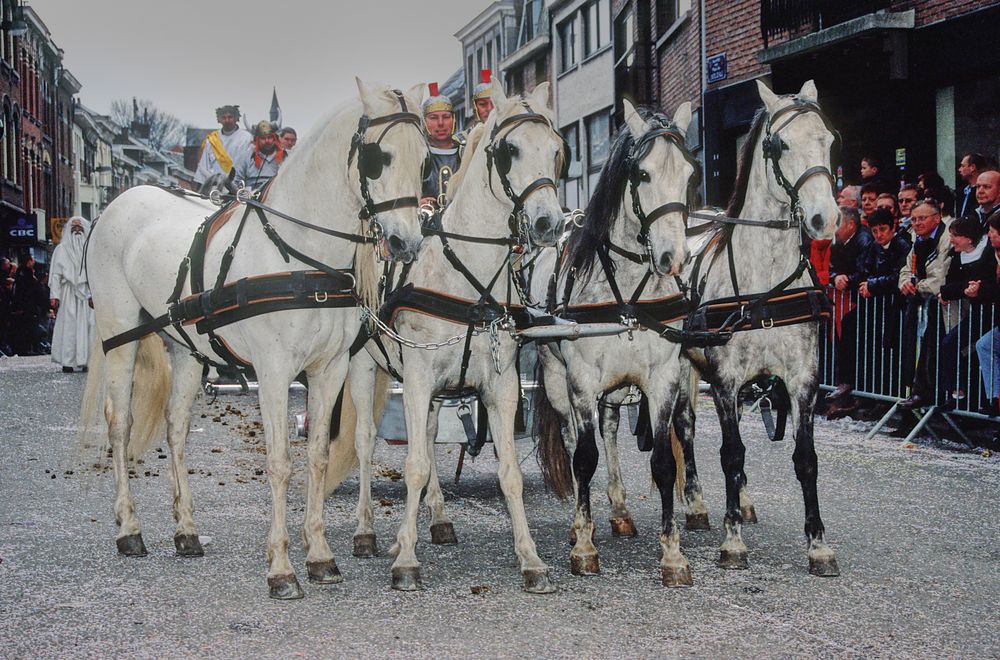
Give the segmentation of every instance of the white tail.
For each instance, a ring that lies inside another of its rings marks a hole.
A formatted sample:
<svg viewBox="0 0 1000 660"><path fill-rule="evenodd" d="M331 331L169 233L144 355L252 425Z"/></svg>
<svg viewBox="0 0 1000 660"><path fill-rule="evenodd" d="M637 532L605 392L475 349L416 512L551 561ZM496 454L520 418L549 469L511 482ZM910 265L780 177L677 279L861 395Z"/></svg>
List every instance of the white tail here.
<svg viewBox="0 0 1000 660"><path fill-rule="evenodd" d="M330 444L329 459L325 483L325 494L330 495L359 464L355 443L357 419L358 412L350 395L349 378L345 383L338 434ZM388 399L389 383L389 375L381 369L376 369L374 398L372 414L376 424L381 417Z"/></svg>
<svg viewBox="0 0 1000 660"><path fill-rule="evenodd" d="M128 446L128 459L133 460L142 456L152 445L163 429L166 410L171 391L171 370L163 340L155 335L149 335L139 341L133 375L131 409L133 421ZM91 348L87 379L82 400L79 427L81 449L99 449L105 452L109 446L106 422L111 413L111 402L106 393L106 361L99 337L95 335ZM103 412L104 421L100 420Z"/></svg>

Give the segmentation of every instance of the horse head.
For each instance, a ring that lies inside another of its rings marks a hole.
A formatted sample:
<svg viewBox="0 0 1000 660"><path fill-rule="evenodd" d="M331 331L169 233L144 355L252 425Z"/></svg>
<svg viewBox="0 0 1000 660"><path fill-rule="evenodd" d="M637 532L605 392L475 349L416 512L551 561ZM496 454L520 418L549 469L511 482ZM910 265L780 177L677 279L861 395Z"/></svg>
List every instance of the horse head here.
<svg viewBox="0 0 1000 660"><path fill-rule="evenodd" d="M419 111L425 85L417 84L404 93L382 85L366 83L356 78L363 114L351 147L350 178L359 182L355 189L363 207L362 218L368 220L382 257L406 263L416 258L422 238L418 209L423 165L429 154Z"/></svg>
<svg viewBox="0 0 1000 660"><path fill-rule="evenodd" d="M671 121L661 114L647 113L645 117L627 99L623 102L625 123L632 138L630 150L619 175L628 179L621 193L628 225L627 232L645 249L651 270L660 275L677 275L687 258L685 233L689 187L695 170L695 164L685 145L686 132L692 117L690 103L682 103L677 109Z"/></svg>
<svg viewBox="0 0 1000 660"><path fill-rule="evenodd" d="M758 79L758 91L767 113L760 147L763 157L770 194L783 206L788 208L791 219L799 221L808 235L815 239L832 239L839 214L833 190L833 176L831 172L831 149L836 137L818 104L816 86L812 80L807 81L795 96L777 96Z"/></svg>
<svg viewBox="0 0 1000 660"><path fill-rule="evenodd" d="M557 196L557 185L568 157L566 145L554 125L554 117L549 107L550 87L548 82L542 82L530 94L507 98L499 85L494 85L492 93L495 108L488 119L484 132L489 138L484 139L491 187L497 182L514 207L511 217L511 230L517 235L526 235L535 246L554 246L563 231L563 215Z"/></svg>

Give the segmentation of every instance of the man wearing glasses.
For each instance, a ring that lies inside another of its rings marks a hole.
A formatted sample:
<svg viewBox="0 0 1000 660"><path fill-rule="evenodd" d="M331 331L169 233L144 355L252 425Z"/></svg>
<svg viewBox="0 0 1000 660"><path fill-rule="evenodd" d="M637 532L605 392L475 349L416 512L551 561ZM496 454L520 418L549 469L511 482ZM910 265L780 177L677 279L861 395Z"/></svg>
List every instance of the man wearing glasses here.
<svg viewBox="0 0 1000 660"><path fill-rule="evenodd" d="M948 227L942 222L941 209L935 200L927 198L916 203L912 209L911 222L914 238L913 246L899 275L899 288L904 300L904 322L902 342L902 383L911 383L911 395L899 403L901 408L921 408L934 403L937 378L935 367L937 349L941 335L939 307L936 299L948 270L950 258L948 241L942 237ZM918 359L914 354L919 341L920 347Z"/></svg>

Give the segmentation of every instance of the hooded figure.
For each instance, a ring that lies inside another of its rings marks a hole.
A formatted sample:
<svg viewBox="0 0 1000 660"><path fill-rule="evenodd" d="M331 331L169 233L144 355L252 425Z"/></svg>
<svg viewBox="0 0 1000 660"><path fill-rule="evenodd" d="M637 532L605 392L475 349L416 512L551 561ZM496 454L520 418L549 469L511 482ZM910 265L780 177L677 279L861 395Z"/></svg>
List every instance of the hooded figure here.
<svg viewBox="0 0 1000 660"><path fill-rule="evenodd" d="M56 247L52 257L49 282L53 306L58 306L51 351L52 360L63 367L63 371L69 373L76 367L85 368L88 361L95 320L84 261L84 246L90 231L91 223L82 217L76 216L69 219L61 241Z"/></svg>

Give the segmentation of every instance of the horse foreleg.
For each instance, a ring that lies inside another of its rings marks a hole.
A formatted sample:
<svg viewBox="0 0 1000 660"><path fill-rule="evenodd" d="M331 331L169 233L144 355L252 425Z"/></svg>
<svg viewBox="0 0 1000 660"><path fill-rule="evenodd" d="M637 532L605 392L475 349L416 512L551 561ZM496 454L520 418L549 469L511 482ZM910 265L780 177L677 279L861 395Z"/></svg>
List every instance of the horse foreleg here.
<svg viewBox="0 0 1000 660"><path fill-rule="evenodd" d="M323 512L326 475L329 462L331 416L338 396L343 388L348 369L348 359L346 355L319 368L308 370L308 408L315 417L309 429L307 449L307 469L305 514L302 536L307 555L306 562L308 579L312 582L323 584L339 583L343 580L325 536L325 522Z"/></svg>
<svg viewBox="0 0 1000 660"><path fill-rule="evenodd" d="M431 517L431 524L430 528L432 544L445 545L458 544L453 524L448 517L444 509L444 498L437 471L434 447L439 425L439 416L442 408L441 401L432 400L429 412L427 430L428 454L430 458L430 474L424 497L424 503L428 507Z"/></svg>
<svg viewBox="0 0 1000 660"><path fill-rule="evenodd" d="M107 399L105 407L116 489L114 508L116 522L119 528L116 543L119 553L128 556L146 556L147 552L142 539L139 521L135 513L134 502L128 481L127 448L132 425L131 402L133 373L137 351L137 344L132 342L112 350L106 355L107 385Z"/></svg>
<svg viewBox="0 0 1000 660"><path fill-rule="evenodd" d="M499 460L498 473L501 488L505 496L512 525L515 552L520 562L524 590L530 593L551 593L557 589L548 576L548 568L538 555L528 524L523 499L523 477L517 458L514 440L514 423L518 398L518 385L514 371L510 370L511 377L504 378L498 387L485 389L479 393L484 404L487 408L490 429Z"/></svg>
<svg viewBox="0 0 1000 660"><path fill-rule="evenodd" d="M682 553L680 547L679 529L674 519L674 488L677 471L676 459L671 447L671 413L674 406L672 391L664 401L659 398L660 392L655 392L649 397L650 423L654 430L654 445L650 461L652 477L659 491L661 499L661 578L663 586L676 587L691 586L692 580L689 563Z"/></svg>
<svg viewBox="0 0 1000 660"><path fill-rule="evenodd" d="M715 386L713 392L722 431L722 445L720 451L721 462L726 484L726 512L724 518L726 537L720 549L719 567L730 569L748 569L747 548L741 536L741 526L742 520L739 508L739 491L742 484L742 475L744 466L745 448L740 437L736 398L738 387Z"/></svg>
<svg viewBox="0 0 1000 660"><path fill-rule="evenodd" d="M267 469L272 501L272 515L267 544L267 558L269 566L267 577L270 597L276 599L298 599L304 596L289 560L288 552L289 538L287 530L287 493L291 470L289 451L287 420L288 388L291 378L277 370L270 372L257 366L260 383L259 395L267 452ZM321 424L321 416L314 420ZM329 417L329 408L325 414Z"/></svg>
<svg viewBox="0 0 1000 660"><path fill-rule="evenodd" d="M172 390L167 412L167 439L171 455L171 471L173 494L173 515L177 524L174 540L177 555L184 557L197 557L205 555L198 537L193 519L193 504L185 458L186 441L188 436L191 411L195 398L200 390L202 366L188 351L174 345L172 352Z"/></svg>
<svg viewBox="0 0 1000 660"><path fill-rule="evenodd" d="M704 498L697 471L694 450L695 424L696 420L695 409L698 394L697 379L690 379L683 366L678 397L674 409L672 423L683 451L685 466L685 481L684 494L686 509L686 527L689 531L710 529L709 513Z"/></svg>
<svg viewBox="0 0 1000 660"><path fill-rule="evenodd" d="M626 389L622 389L606 394L599 403L599 418L604 446L608 477L607 494L611 509L610 523L612 534L617 537L635 537L637 532L634 522L626 506L626 492L621 472L617 441L620 419L620 406L627 393Z"/></svg>
<svg viewBox="0 0 1000 660"><path fill-rule="evenodd" d="M413 359L406 363L407 369L404 375L406 386L403 392L403 398L408 444L404 480L408 489L403 519L397 534L397 540L390 552L396 553L396 558L391 567L393 589L407 591L417 590L421 587L420 564L416 557L417 523L421 494L430 476L430 460L426 438L428 413L431 396L429 383L421 382L421 376L427 373Z"/></svg>
<svg viewBox="0 0 1000 660"><path fill-rule="evenodd" d="M816 393L817 387L813 385L793 393L790 389L791 411L794 419L798 419L795 435L795 447L793 458L796 475L801 485L805 508L805 533L808 545L809 573L823 577L834 577L840 574L834 551L824 541L825 528L821 519L818 502L817 483L818 466L814 443L813 424Z"/></svg>
<svg viewBox="0 0 1000 660"><path fill-rule="evenodd" d="M354 440L359 463L359 489L356 516L358 523L353 539L353 556L366 558L378 555L371 491L372 461L377 430L373 414L374 410L376 365L365 350L351 359L349 370L349 390L356 413L355 436Z"/></svg>
<svg viewBox="0 0 1000 660"><path fill-rule="evenodd" d="M598 573L600 569L598 552L593 542L594 534L594 525L592 517L590 493L590 484L596 470L599 456L595 437L594 420L594 411L595 397L589 393L577 393L573 392L573 421L576 428L576 445L572 455L572 467L576 490L575 510L573 528L575 535L575 543L570 553L571 571L576 575L588 575Z"/></svg>

